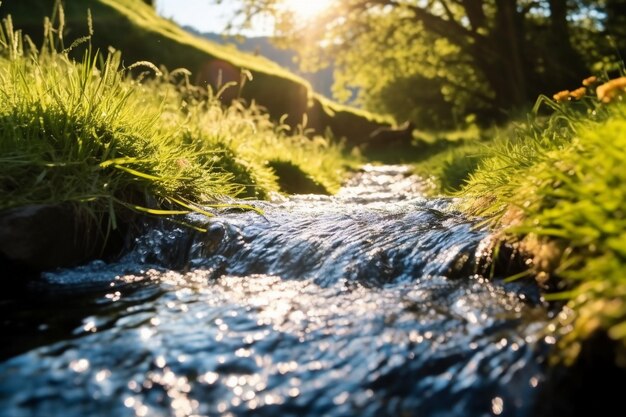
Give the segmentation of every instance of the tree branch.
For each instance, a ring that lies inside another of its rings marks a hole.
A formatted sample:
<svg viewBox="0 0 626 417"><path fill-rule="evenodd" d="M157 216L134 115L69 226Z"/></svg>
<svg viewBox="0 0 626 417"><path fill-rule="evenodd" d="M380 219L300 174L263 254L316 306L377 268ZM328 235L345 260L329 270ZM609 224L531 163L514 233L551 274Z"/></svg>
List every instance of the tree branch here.
<svg viewBox="0 0 626 417"><path fill-rule="evenodd" d="M483 0L457 0L462 5L469 20L473 32L477 32L481 28L486 26L486 16L483 7Z"/></svg>
<svg viewBox="0 0 626 417"><path fill-rule="evenodd" d="M396 0L380 0L381 3L398 7L404 7L412 12L416 19L422 22L427 30L431 31L447 39L451 42L463 48L469 48L475 42L481 42L483 37L477 33L471 31L461 25L457 22L443 19L418 6L410 4L404 4L400 5Z"/></svg>
<svg viewBox="0 0 626 417"><path fill-rule="evenodd" d="M439 0L439 2L443 8L448 18L448 21L452 22L459 26L461 26L456 20L451 10L445 0Z"/></svg>

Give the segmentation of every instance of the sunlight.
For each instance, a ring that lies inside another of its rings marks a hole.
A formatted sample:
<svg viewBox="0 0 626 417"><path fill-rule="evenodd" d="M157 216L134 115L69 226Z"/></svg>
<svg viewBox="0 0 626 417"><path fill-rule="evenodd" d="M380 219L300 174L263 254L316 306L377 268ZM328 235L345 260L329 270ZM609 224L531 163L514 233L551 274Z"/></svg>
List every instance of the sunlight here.
<svg viewBox="0 0 626 417"><path fill-rule="evenodd" d="M290 10L294 12L297 16L303 19L307 19L315 17L329 7L333 0L283 0L284 5Z"/></svg>

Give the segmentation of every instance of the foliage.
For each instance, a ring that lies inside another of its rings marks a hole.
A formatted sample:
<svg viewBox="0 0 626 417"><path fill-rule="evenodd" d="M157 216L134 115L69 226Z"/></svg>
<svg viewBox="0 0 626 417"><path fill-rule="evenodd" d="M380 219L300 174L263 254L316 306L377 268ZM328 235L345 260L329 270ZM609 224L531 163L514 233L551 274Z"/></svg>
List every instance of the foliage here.
<svg viewBox="0 0 626 417"><path fill-rule="evenodd" d="M55 21L46 20L45 44L37 49L28 38L13 30L11 18L7 18L0 32L0 94L3 103L0 110L0 209L32 204L73 202L87 208L96 216L109 215L111 227L115 227L116 214L121 207L153 214L174 214L195 211L205 212L205 206L228 203L236 196L265 197L269 191L278 190L278 179L268 162L274 157L289 161L330 189L335 189L342 173L344 160L339 147L320 137L310 140L302 132L288 137L285 126L275 126L257 106L245 107L237 102L225 108L219 100L220 92L191 86L187 70L166 71L144 61L124 68L120 53L113 51L105 56L88 50L80 62L72 61L67 54L75 45L58 52L62 48L63 18L62 10L58 9ZM137 78L131 78L130 71L142 71ZM81 41L89 43L89 35Z"/></svg>
<svg viewBox="0 0 626 417"><path fill-rule="evenodd" d="M448 146L440 146L437 152L431 155L426 159L413 165L416 173L423 177L430 178L433 184L433 191L440 193L454 193L460 191L466 183L469 178L476 170L484 154L488 152L485 147L485 144L478 141L470 140L471 141L452 142L444 143Z"/></svg>
<svg viewBox="0 0 626 417"><path fill-rule="evenodd" d="M242 14L249 19L260 13L269 13L275 16L279 42L299 50L304 66L316 68L330 61L337 68L335 91L337 99L350 100L356 92L358 102L373 110L389 112L399 120L410 118L421 127L448 127L449 120L461 126L466 115L475 114L480 122L502 119L510 111L531 104L541 92L560 89L587 75L588 67L609 50L603 34L620 34L617 14L622 0L612 0L605 3L556 0L545 2L502 0L457 1L441 0L420 3L406 0L354 0L336 1L324 13L307 20L300 19L291 11L281 6L281 0L240 0Z"/></svg>
<svg viewBox="0 0 626 417"><path fill-rule="evenodd" d="M626 354L626 246L626 216L622 209L626 196L626 177L624 169L626 162L626 77L623 76L595 87L593 78L586 81L587 86L555 94L552 100L544 96L537 105L550 107L554 112L549 116L533 118L517 129L517 136L496 146L481 162L462 193L466 196L475 198L472 209L479 214L488 215L506 229L506 233L521 240L521 246L535 255L532 265L540 280L546 282L550 273L558 278L557 292L546 298L569 301L551 329L559 331L562 357L569 362L575 359L584 340L598 331L604 331L622 346L621 355Z"/></svg>

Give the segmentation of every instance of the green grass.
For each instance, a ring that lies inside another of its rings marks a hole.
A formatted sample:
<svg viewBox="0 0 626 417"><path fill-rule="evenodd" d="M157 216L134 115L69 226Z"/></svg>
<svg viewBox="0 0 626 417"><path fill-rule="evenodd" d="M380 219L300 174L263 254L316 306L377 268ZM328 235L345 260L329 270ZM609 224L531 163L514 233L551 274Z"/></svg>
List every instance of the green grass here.
<svg viewBox="0 0 626 417"><path fill-rule="evenodd" d="M384 148L364 149L363 156L372 161L390 164L406 164L411 166L414 173L428 181L429 186L426 191L431 194L452 193L460 190L477 167L478 163L488 151L487 146L491 143L492 130L482 131L474 124L461 129L450 131L428 131L416 129L412 132L413 138L411 143L398 144Z"/></svg>
<svg viewBox="0 0 626 417"><path fill-rule="evenodd" d="M431 192L438 193L453 193L457 192L463 188L470 176L477 168L480 161L488 150L484 149L485 144L478 142L471 141L467 143L451 144L443 142L440 146L436 146L432 153L426 158L419 162L413 164L413 171L421 177L429 179L432 185Z"/></svg>
<svg viewBox="0 0 626 417"><path fill-rule="evenodd" d="M43 47L35 48L6 21L0 36L0 210L35 204L74 203L95 217L106 217L112 229L119 212L126 209L154 215L204 211L206 206L230 204L234 197L263 198L276 191L293 191L293 187L332 192L336 190L349 162L337 142L317 136L310 140L305 124L292 135L290 126L272 121L272 115L253 102L246 106L236 100L224 107L223 94L241 94L241 85L218 91L194 85L194 75L186 70L158 70L149 63L133 66L123 62L121 53L96 54L90 49L76 62L69 56L80 48L62 52L60 20L54 27L47 23ZM565 361L574 361L585 339L602 330L622 347L619 360L626 364L626 185L626 103L617 94L610 104L601 102L591 92L581 100L558 103L545 97L535 116L497 133L468 131L434 135L417 131L413 158L417 173L438 179L438 189L464 196L465 211L484 216L532 257L531 271L551 291L546 298L566 301L566 306L547 330L559 336L560 354ZM155 16L153 11L134 0L86 0L100 16L95 21L96 39L103 30L109 37L120 31L134 40L145 39L146 50L124 44L137 60L160 53L164 64L186 60L192 63L223 53L180 31L176 26ZM361 129L359 136L378 122L375 116L346 109L314 96L299 80L285 76L286 85L294 82L313 104L318 120L300 119L310 124L327 125L332 119L343 129ZM256 80L274 71L269 64L248 62ZM170 55L179 45L187 45L178 57Z"/></svg>
<svg viewBox="0 0 626 417"><path fill-rule="evenodd" d="M87 13L91 11L95 33L92 42L94 48L106 52L110 46L122 52L127 66L132 62L147 61L170 68L186 68L191 71L190 81L197 86L211 85L216 90L227 84L231 86L223 91L222 100L226 102L240 98L264 107L275 122L286 116L283 120L291 128L297 128L306 117L310 128L323 135L330 129L337 138L346 137L350 144L356 144L386 121L378 116L335 103L314 93L306 81L265 58L240 52L234 48L220 45L188 33L169 20L159 17L152 8L140 0L82 0L65 2L65 17L64 34L65 46L88 32ZM37 41L42 37L42 23L45 16L49 16L56 0L20 0L5 2L0 7L0 15L11 14L16 25Z"/></svg>
<svg viewBox="0 0 626 417"><path fill-rule="evenodd" d="M56 52L61 46L62 19L57 19L54 26L47 22L44 46L36 49L30 41L14 31L9 18L0 31L0 169L0 210L35 204L74 203L96 216L108 215L110 227L115 227L116 214L123 208L150 214L176 214L203 210L206 205L230 204L233 197L265 198L270 192L280 190L279 179L271 165L274 160L286 161L330 191L336 190L346 167L340 146L320 137L309 138L301 131L289 135L285 127L271 122L269 116L257 106L244 106L236 100L229 107L222 104L218 92L191 85L187 70L159 71L154 65L144 62L124 69L121 53L95 54L88 49L80 61L74 62L66 52ZM146 71L137 78L129 74L138 71Z"/></svg>
<svg viewBox="0 0 626 417"><path fill-rule="evenodd" d="M541 283L547 285L547 300L565 300L566 305L555 321L546 331L558 336L560 358L570 363L575 360L585 340L598 331L605 332L620 346L616 360L626 367L626 212L624 205L626 198L626 88L618 89L611 103L600 102L591 88L581 100L565 100L560 103L544 97L539 103L543 109L550 108L552 115L531 117L528 122L519 124L516 129L496 139L478 162L478 167L471 175L461 194L466 197L464 209L486 217L510 239L516 240L520 248L532 256L531 270Z"/></svg>
<svg viewBox="0 0 626 417"><path fill-rule="evenodd" d="M453 193L458 191L464 186L470 175L476 170L478 163L488 151L487 144L491 135L490 131L480 131L475 125L464 129L446 132L433 132L417 131L413 133L416 138L413 160L411 164L415 173L430 180L433 186L431 191L435 193Z"/></svg>

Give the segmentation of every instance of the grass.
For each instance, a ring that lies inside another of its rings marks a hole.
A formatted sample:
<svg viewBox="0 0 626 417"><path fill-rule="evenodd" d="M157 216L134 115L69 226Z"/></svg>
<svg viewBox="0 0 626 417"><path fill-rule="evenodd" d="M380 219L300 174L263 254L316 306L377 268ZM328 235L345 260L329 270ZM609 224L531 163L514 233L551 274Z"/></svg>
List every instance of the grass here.
<svg viewBox="0 0 626 417"><path fill-rule="evenodd" d="M231 86L222 92L221 97L225 103L240 98L264 107L275 122L281 120L293 130L306 119L310 128L323 135L330 129L337 138L345 137L354 145L386 121L375 115L337 104L314 93L306 81L265 58L240 52L233 48L220 45L192 35L169 20L159 17L152 8L140 0L81 0L65 2L65 23L64 39L67 44L87 33L87 14L89 9L94 18L92 24L96 34L91 41L94 47L106 52L110 46L122 51L126 64L141 61L153 62L171 69L183 67L192 71L191 81L195 85L210 85L216 90L226 85ZM11 14L16 25L37 40L43 36L41 28L44 17L50 15L56 0L21 0L5 2L0 7L0 15Z"/></svg>
<svg viewBox="0 0 626 417"><path fill-rule="evenodd" d="M186 213L192 211L206 212L207 205L231 204L234 197L265 198L271 191L280 191L279 178L272 166L273 161L286 161L330 191L336 190L345 168L341 147L321 137L309 138L302 129L290 135L286 127L272 123L269 116L257 106L243 106L238 100L225 107L220 100L220 92L193 86L189 81L190 74L187 70L164 71L145 61L125 68L120 53L97 54L88 49L77 63L70 56L70 48L64 50L59 33L63 33L63 22L57 11L56 22L47 21L43 47L36 48L30 39L14 31L11 19L5 19L0 32L0 192L0 210L35 204L73 203L96 217L108 217L110 229L116 227L117 214L124 209L155 215ZM142 73L133 79L131 72ZM90 39L86 37L83 45L89 45Z"/></svg>
<svg viewBox="0 0 626 417"><path fill-rule="evenodd" d="M571 364L577 357L585 340L598 332L605 332L618 346L616 361L626 367L626 211L623 207L626 195L626 73L622 77L599 86L596 94L595 86L556 95L553 99L542 97L529 120L497 138L481 155L460 194L465 197L464 209L486 217L509 239L515 240L533 258L530 268L539 281L546 286L547 300L562 301L567 304L547 330L559 340L559 358ZM604 93L609 88L611 94Z"/></svg>
<svg viewBox="0 0 626 417"><path fill-rule="evenodd" d="M413 169L415 173L425 178L429 178L433 186L431 191L437 193L453 193L459 191L464 185L469 177L478 167L478 163L487 152L486 144L491 136L490 131L480 131L475 125L464 129L446 132L432 132L418 131L413 134L416 138L415 149L416 156L412 162Z"/></svg>
<svg viewBox="0 0 626 417"><path fill-rule="evenodd" d="M470 174L476 170L478 163L488 151L488 146L491 142L492 130L481 131L476 125L471 125L461 129L450 131L430 131L415 129L412 133L413 137L411 143L406 143L374 149L364 148L363 156L372 161L390 164L406 164L411 166L414 173L427 180L428 186L426 191L431 194L452 193L459 191L469 178Z"/></svg>

